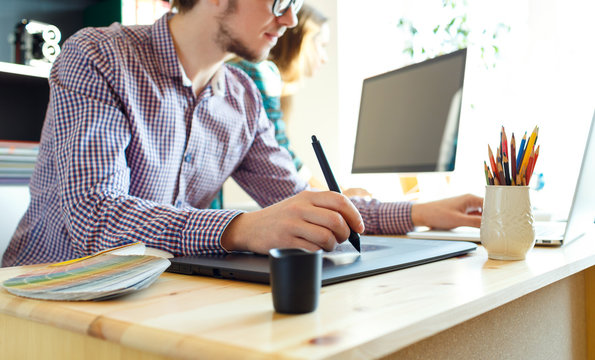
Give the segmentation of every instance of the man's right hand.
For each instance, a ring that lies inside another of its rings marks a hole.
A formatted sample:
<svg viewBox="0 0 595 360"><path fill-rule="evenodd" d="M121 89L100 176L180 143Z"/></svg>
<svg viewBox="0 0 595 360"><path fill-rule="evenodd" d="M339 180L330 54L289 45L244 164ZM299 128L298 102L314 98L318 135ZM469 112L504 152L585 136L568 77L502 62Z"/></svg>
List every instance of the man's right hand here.
<svg viewBox="0 0 595 360"><path fill-rule="evenodd" d="M335 192L327 191L320 192L304 191L297 195L261 210L242 214L231 221L224 232L221 239L221 245L229 251L248 251L265 254L272 248L301 248L312 251L323 249L327 251L332 251L338 243L344 242L350 234L350 228L359 233L364 231L363 221L358 211L351 201L343 195Z"/></svg>

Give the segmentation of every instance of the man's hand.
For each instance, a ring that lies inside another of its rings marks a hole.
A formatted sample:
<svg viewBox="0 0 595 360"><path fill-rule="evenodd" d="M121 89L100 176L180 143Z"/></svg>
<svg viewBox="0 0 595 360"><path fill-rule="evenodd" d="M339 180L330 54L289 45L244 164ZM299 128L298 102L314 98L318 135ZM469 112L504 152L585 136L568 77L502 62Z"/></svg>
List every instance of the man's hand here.
<svg viewBox="0 0 595 360"><path fill-rule="evenodd" d="M349 188L347 189L343 189L341 190L344 195L348 197L370 197L373 195L366 190L367 189L359 188Z"/></svg>
<svg viewBox="0 0 595 360"><path fill-rule="evenodd" d="M411 211L412 221L415 226L427 226L431 228L444 229L451 229L460 226L480 227L481 223L481 211L483 204L483 198L466 193L466 195L464 195L426 203L414 204Z"/></svg>
<svg viewBox="0 0 595 360"><path fill-rule="evenodd" d="M265 254L272 248L281 247L302 248L312 251L320 249L332 251L338 243L345 241L350 233L349 227L361 234L364 230L363 221L357 209L349 199L341 194L329 191L318 192L304 191L297 195L264 209L239 215L229 224L221 238L221 246L230 251L249 251Z"/></svg>

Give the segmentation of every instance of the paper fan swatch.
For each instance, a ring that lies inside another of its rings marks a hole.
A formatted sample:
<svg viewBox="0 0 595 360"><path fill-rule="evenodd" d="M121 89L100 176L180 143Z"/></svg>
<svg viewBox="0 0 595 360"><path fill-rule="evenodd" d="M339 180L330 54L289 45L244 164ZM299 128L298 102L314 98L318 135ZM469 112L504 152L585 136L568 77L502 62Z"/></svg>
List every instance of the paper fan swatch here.
<svg viewBox="0 0 595 360"><path fill-rule="evenodd" d="M168 259L160 257L144 255L125 255L125 253L138 253L140 248L144 254L144 246L141 242L105 251L86 257L50 265L4 281L3 286L6 290L16 295L31 298L51 300L100 300L122 295L143 289L150 285L169 267L170 263Z"/></svg>

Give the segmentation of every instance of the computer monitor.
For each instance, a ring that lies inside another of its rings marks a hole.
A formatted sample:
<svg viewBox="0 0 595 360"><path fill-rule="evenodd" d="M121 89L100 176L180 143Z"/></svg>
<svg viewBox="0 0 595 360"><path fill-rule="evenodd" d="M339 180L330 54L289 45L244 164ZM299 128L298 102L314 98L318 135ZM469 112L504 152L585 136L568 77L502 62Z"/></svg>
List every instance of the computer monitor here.
<svg viewBox="0 0 595 360"><path fill-rule="evenodd" d="M39 142L49 98L48 69L22 65L0 62L0 141L14 141Z"/></svg>
<svg viewBox="0 0 595 360"><path fill-rule="evenodd" d="M353 158L352 173L384 173L391 172L408 173L431 172L449 172L454 170L466 58L466 48L366 79L363 82L358 124Z"/></svg>

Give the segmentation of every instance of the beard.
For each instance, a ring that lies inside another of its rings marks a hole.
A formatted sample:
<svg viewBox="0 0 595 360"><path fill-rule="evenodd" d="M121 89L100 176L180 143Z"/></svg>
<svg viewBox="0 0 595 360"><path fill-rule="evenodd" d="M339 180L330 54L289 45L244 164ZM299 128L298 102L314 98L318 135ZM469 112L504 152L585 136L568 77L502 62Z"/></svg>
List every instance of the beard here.
<svg viewBox="0 0 595 360"><path fill-rule="evenodd" d="M222 51L233 53L251 62L258 62L264 60L268 55L268 51L261 53L255 51L248 48L248 46L244 44L232 30L228 23L229 16L236 12L237 4L237 0L230 0L227 8L223 14L218 20L218 24L219 28L215 37L215 41Z"/></svg>

